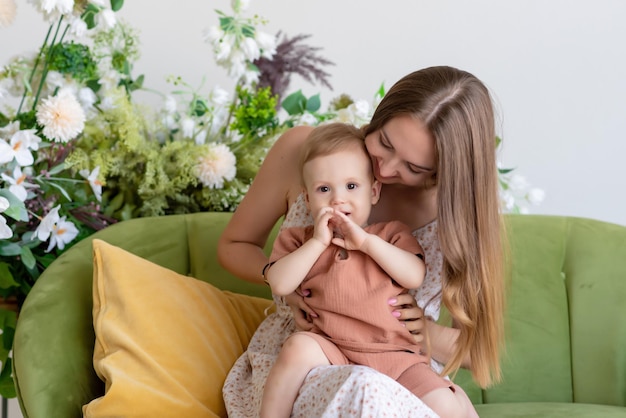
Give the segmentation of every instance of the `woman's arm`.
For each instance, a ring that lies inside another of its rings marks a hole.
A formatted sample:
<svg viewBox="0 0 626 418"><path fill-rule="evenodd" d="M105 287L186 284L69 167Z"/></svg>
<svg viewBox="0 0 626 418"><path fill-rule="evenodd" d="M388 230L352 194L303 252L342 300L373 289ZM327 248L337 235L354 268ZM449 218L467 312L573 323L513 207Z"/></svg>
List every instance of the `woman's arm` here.
<svg viewBox="0 0 626 418"><path fill-rule="evenodd" d="M269 258L263 253L263 248L272 229L281 216L286 215L290 197L294 199L300 188L300 175L298 167L300 148L312 127L296 127L287 131L277 140L268 153L246 195L236 210L221 236L218 245L218 258L221 265L236 276L248 281L259 283L263 282L262 271Z"/></svg>
<svg viewBox="0 0 626 418"><path fill-rule="evenodd" d="M430 344L431 356L436 360L444 364L446 364L452 356L459 333L458 329L441 325L424 317L424 313L422 309L417 306L415 299L411 294L403 294L390 301L390 305L394 308L391 313L398 312L394 316L403 321L408 330L412 333L416 342L423 343L425 338L424 332L427 331ZM462 363L462 367L467 369L471 368L471 362L468 354Z"/></svg>

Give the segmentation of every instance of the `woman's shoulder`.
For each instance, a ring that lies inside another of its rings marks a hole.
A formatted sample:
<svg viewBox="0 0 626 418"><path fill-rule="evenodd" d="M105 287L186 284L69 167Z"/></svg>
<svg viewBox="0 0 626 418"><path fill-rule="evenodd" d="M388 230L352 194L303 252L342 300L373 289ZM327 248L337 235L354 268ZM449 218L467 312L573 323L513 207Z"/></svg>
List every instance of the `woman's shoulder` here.
<svg viewBox="0 0 626 418"><path fill-rule="evenodd" d="M297 152L301 149L302 145L310 133L314 128L310 126L297 126L288 129L278 138L272 147L272 152L279 154L287 154Z"/></svg>

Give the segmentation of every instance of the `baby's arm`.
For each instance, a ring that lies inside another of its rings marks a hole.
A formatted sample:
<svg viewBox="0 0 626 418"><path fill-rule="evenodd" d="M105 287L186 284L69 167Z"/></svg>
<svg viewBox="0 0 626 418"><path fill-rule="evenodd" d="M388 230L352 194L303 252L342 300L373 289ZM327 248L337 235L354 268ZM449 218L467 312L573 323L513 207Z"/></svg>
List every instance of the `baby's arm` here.
<svg viewBox="0 0 626 418"><path fill-rule="evenodd" d="M266 269L265 278L270 286L273 294L280 296L285 296L290 294L295 291L302 282L321 254L329 246L332 236L332 232L328 224L333 212L322 210L318 215L315 222L315 231L313 237L292 252L277 260Z"/></svg>
<svg viewBox="0 0 626 418"><path fill-rule="evenodd" d="M334 222L339 226L343 233L343 239L339 238L333 239L333 243L350 250L360 250L368 255L394 280L402 286L408 289L420 287L425 276L426 270L424 261L415 254L396 246L373 234L368 233L341 212L336 212Z"/></svg>
<svg viewBox="0 0 626 418"><path fill-rule="evenodd" d="M398 247L373 234L369 234L362 246L361 251L368 255L394 280L400 285L407 289L418 288L422 283L425 276L426 270L424 261L415 254Z"/></svg>

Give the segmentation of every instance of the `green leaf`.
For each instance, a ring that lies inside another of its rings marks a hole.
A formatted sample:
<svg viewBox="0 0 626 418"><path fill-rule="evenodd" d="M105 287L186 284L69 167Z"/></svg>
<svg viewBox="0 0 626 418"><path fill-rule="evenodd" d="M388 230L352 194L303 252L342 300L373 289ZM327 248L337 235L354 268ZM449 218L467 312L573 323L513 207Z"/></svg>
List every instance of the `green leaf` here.
<svg viewBox="0 0 626 418"><path fill-rule="evenodd" d="M36 265L36 260L30 248L24 245L21 249L21 259L23 264L30 270L34 269Z"/></svg>
<svg viewBox="0 0 626 418"><path fill-rule="evenodd" d="M281 106L291 116L301 114L304 112L306 106L307 100L303 94L301 90L299 90L287 96L283 101Z"/></svg>
<svg viewBox="0 0 626 418"><path fill-rule="evenodd" d="M17 256L21 254L21 246L16 243L0 240L0 256L11 257L13 257Z"/></svg>
<svg viewBox="0 0 626 418"><path fill-rule="evenodd" d="M29 220L28 213L23 202L16 197L7 189L0 189L0 196L5 197L9 202L9 207L2 213L18 221L22 221L26 222Z"/></svg>
<svg viewBox="0 0 626 418"><path fill-rule="evenodd" d="M306 110L311 113L315 113L316 112L320 109L321 105L321 101L320 96L321 95L317 94L308 99L306 103Z"/></svg>
<svg viewBox="0 0 626 418"><path fill-rule="evenodd" d="M72 200L69 195L67 191L61 186L55 183L50 182L49 184L54 187L58 189L63 195L65 197L71 202Z"/></svg>
<svg viewBox="0 0 626 418"><path fill-rule="evenodd" d="M381 98L384 97L385 93L385 90L384 83L381 83L381 85L378 90L375 97Z"/></svg>
<svg viewBox="0 0 626 418"><path fill-rule="evenodd" d="M0 288L5 289L12 287L19 286L19 284L15 280L9 269L9 265L4 262L0 262Z"/></svg>
<svg viewBox="0 0 626 418"><path fill-rule="evenodd" d="M110 1L111 7L111 9L115 12L119 11L122 7L124 2L123 0L112 0Z"/></svg>
<svg viewBox="0 0 626 418"><path fill-rule="evenodd" d="M232 27L232 25L233 17L227 16L219 17L220 27L224 32L229 32Z"/></svg>
<svg viewBox="0 0 626 418"><path fill-rule="evenodd" d="M98 10L97 8L95 12L92 8L96 7L89 4L85 13L83 14L82 19L86 24L88 29L93 29L96 25L95 18L95 14L96 14Z"/></svg>
<svg viewBox="0 0 626 418"><path fill-rule="evenodd" d="M61 172L67 168L65 164L63 162L59 164L51 169L50 169L48 173L51 175L55 175Z"/></svg>
<svg viewBox="0 0 626 418"><path fill-rule="evenodd" d="M245 37L254 38L255 34L255 30L254 26L250 25L244 24L241 28L242 33Z"/></svg>
<svg viewBox="0 0 626 418"><path fill-rule="evenodd" d="M194 102L194 106L192 111L195 116L200 117L207 113L208 109L209 110L207 105L205 101L201 99L196 99Z"/></svg>
<svg viewBox="0 0 626 418"><path fill-rule="evenodd" d="M0 395L4 398L14 398L17 396L15 386L12 375L12 362L11 358L7 358L6 362L3 363L2 371L0 374Z"/></svg>

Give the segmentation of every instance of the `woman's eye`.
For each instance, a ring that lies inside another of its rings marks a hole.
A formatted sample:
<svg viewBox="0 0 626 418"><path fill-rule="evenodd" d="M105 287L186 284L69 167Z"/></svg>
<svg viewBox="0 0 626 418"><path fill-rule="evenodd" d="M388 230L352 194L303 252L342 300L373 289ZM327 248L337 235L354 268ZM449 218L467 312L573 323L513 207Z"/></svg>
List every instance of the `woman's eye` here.
<svg viewBox="0 0 626 418"><path fill-rule="evenodd" d="M381 135L379 138L379 140L380 144L385 148L390 149L393 147L391 145L385 137Z"/></svg>
<svg viewBox="0 0 626 418"><path fill-rule="evenodd" d="M346 184L348 185L346 186L348 190L352 190L356 189L357 185L354 183L348 183L350 184Z"/></svg>
<svg viewBox="0 0 626 418"><path fill-rule="evenodd" d="M415 168L411 165L409 163L408 168L408 170L413 174L421 174L423 171L419 169Z"/></svg>

